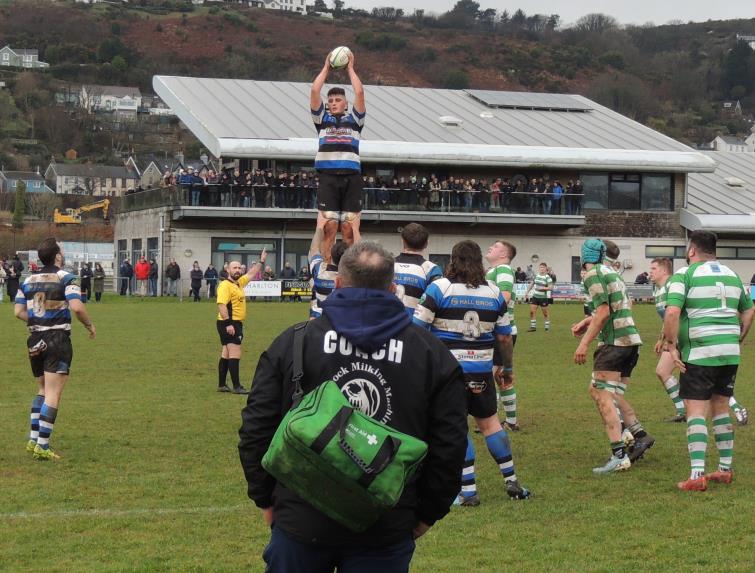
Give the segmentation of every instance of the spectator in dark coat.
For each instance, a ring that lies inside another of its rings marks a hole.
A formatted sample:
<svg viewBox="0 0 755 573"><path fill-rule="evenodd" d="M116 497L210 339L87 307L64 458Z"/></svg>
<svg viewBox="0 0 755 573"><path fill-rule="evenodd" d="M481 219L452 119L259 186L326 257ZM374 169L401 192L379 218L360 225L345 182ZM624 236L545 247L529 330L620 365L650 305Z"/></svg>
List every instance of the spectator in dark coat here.
<svg viewBox="0 0 755 573"><path fill-rule="evenodd" d="M150 261L150 266L148 275L149 291L149 295L153 297L157 297L157 284L159 275L158 270L158 265L153 257Z"/></svg>
<svg viewBox="0 0 755 573"><path fill-rule="evenodd" d="M6 284L8 296L12 301L15 297L18 290L21 276L24 267L18 255L14 255L11 261L6 264Z"/></svg>
<svg viewBox="0 0 755 573"><path fill-rule="evenodd" d="M204 273L204 277L206 281L208 288L208 297L212 299L216 298L216 291L218 283L219 276L217 271L211 262Z"/></svg>
<svg viewBox="0 0 755 573"><path fill-rule="evenodd" d="M203 273L199 265L198 261L194 261L193 266L190 272L191 286L191 290L193 297L194 302L200 302L200 293L203 276Z"/></svg>
<svg viewBox="0 0 755 573"><path fill-rule="evenodd" d="M93 291L95 298L95 302L100 302L104 288L104 282L106 274L100 263L95 263L95 266L93 274Z"/></svg>
<svg viewBox="0 0 755 573"><path fill-rule="evenodd" d="M132 292L131 283L131 279L133 276L133 268L128 259L129 258L125 258L119 268L120 282L120 295L122 296L126 295L127 290L130 295Z"/></svg>
<svg viewBox="0 0 755 573"><path fill-rule="evenodd" d="M84 263L80 270L80 274L81 282L80 286L82 298L82 302L86 302L93 297L91 297L91 280L93 276L92 268L90 263Z"/></svg>
<svg viewBox="0 0 755 573"><path fill-rule="evenodd" d="M175 261L175 259L171 258L165 272L168 282L167 296L177 296L177 289L178 291L181 275L180 266Z"/></svg>

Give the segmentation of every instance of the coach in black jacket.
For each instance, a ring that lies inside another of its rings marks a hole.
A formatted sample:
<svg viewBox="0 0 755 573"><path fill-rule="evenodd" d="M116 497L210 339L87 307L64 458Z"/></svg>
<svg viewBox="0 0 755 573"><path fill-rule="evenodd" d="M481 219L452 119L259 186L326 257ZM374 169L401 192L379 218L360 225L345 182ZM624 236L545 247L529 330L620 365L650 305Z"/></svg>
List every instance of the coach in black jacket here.
<svg viewBox="0 0 755 573"><path fill-rule="evenodd" d="M349 248L341 259L336 289L323 304L323 316L308 324L304 341L304 373L303 388L306 393L327 379L335 381L352 404L368 415L399 430L422 439L430 445L427 456L415 478L408 483L399 502L364 533L354 533L324 515L273 479L261 466L261 460L290 402L293 355L293 327L283 332L261 356L247 404L242 413L239 452L248 485L248 495L262 511L266 522L272 525L272 538L263 555L270 572L307 573L332 572L336 566L345 573L350 571L391 573L407 571L414 549L414 540L448 513L450 505L460 490L460 477L465 453L467 426L463 376L457 361L437 338L412 323L393 291L393 257L378 244L362 241Z"/></svg>

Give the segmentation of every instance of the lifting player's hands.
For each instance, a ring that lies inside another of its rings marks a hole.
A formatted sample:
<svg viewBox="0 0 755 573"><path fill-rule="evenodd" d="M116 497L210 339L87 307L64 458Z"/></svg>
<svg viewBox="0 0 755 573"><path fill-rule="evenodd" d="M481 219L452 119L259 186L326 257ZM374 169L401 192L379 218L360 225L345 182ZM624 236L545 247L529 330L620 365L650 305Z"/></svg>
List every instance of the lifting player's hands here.
<svg viewBox="0 0 755 573"><path fill-rule="evenodd" d="M664 340L660 339L655 343L654 350L655 354L660 357L664 350L663 349L663 341Z"/></svg>
<svg viewBox="0 0 755 573"><path fill-rule="evenodd" d="M498 365L494 365L493 370L493 375L496 385L500 388L512 386L514 383L514 376L513 372L505 372L503 366Z"/></svg>
<svg viewBox="0 0 755 573"><path fill-rule="evenodd" d="M671 345L669 344L663 348L663 351L666 351L670 353L675 365L679 369L681 373L685 373L687 369L686 366L682 360L678 349L675 345Z"/></svg>
<svg viewBox="0 0 755 573"><path fill-rule="evenodd" d="M579 365L586 363L588 349L588 345L582 342L581 342L575 351L574 356L574 362Z"/></svg>
<svg viewBox="0 0 755 573"><path fill-rule="evenodd" d="M355 56L352 50L349 52L347 68L348 71L352 71L354 70L355 62Z"/></svg>

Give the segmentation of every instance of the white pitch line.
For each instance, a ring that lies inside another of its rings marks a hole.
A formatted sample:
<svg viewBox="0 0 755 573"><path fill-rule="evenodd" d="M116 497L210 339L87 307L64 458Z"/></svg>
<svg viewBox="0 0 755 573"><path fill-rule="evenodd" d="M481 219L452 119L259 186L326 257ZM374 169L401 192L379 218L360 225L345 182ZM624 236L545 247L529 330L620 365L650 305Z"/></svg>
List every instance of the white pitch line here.
<svg viewBox="0 0 755 573"><path fill-rule="evenodd" d="M142 508L121 510L109 509L84 509L31 513L27 512L5 513L0 513L0 519L26 519L49 518L90 517L103 517L110 518L125 517L137 515L169 515L173 514L220 513L232 512L251 507L248 505L234 505L236 506L168 508Z"/></svg>

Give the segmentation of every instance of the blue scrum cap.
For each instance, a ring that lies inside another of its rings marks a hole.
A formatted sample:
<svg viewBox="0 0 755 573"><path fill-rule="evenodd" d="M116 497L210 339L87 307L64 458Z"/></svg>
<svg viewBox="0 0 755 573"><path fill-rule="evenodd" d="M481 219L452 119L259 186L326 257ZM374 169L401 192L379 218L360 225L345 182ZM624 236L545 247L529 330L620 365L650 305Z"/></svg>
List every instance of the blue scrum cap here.
<svg viewBox="0 0 755 573"><path fill-rule="evenodd" d="M606 251L606 245L599 239L588 239L583 244L581 250L581 263L583 264L588 263L597 264L601 263L604 259Z"/></svg>

